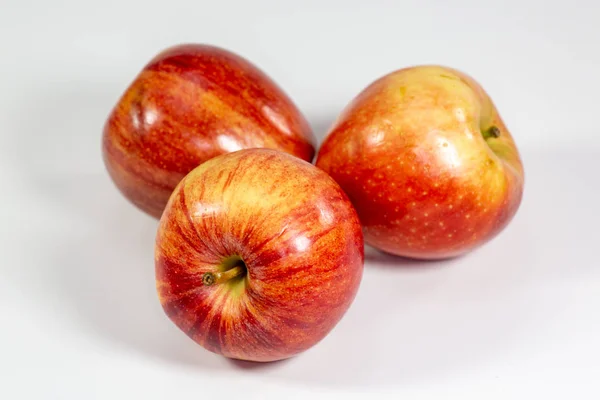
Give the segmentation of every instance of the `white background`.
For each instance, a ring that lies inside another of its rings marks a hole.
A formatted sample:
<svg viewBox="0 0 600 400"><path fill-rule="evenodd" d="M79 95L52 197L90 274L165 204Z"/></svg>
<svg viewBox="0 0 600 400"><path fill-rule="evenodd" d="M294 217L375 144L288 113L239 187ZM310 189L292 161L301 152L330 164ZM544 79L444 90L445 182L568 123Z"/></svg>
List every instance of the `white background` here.
<svg viewBox="0 0 600 400"><path fill-rule="evenodd" d="M600 3L594 0L444 1L149 1L48 1L2 0L0 12L0 398L5 399L179 399L240 396L247 398L361 397L371 393L397 398L537 398L541 397L600 398L600 263L597 258L600 236L600 122ZM253 61L279 83L305 113L320 138L345 104L371 81L392 70L415 64L438 63L465 70L488 90L520 146L526 169L525 197L516 219L498 238L476 252L454 261L422 264L384 256L368 248L364 278L356 301L336 329L316 347L289 361L258 366L226 360L195 345L164 316L154 290L153 245L156 223L122 199L105 173L100 154L101 127L112 106L143 65L161 49L182 42L205 42L228 48Z"/></svg>

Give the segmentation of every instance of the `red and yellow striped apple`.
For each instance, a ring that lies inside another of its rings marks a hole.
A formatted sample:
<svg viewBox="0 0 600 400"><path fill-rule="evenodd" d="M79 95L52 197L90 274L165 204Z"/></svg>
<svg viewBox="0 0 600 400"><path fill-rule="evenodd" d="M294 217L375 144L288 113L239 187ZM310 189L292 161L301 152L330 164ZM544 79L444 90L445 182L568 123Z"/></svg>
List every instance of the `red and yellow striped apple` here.
<svg viewBox="0 0 600 400"><path fill-rule="evenodd" d="M384 251L398 255L424 259L436 259L460 255L485 243L504 229L516 213L521 201L524 182L524 171L516 145L489 96L474 79L454 69L438 66L419 66L396 71L377 80L360 93L346 108L330 130L318 154L316 164L334 178L346 192L356 208L363 226L366 242Z"/></svg>
<svg viewBox="0 0 600 400"><path fill-rule="evenodd" d="M157 289L160 301L166 313L176 325L194 340L209 350L231 358L255 361L271 361L290 357L309 348L326 336L342 317L355 297L362 275L364 254L362 232L358 216L344 192L327 174L309 163L285 153L269 149L248 149L219 156L204 163L185 177L175 189L160 220L155 249Z"/></svg>
<svg viewBox="0 0 600 400"><path fill-rule="evenodd" d="M206 45L189 44L172 47L159 54L145 66L114 107L105 125L103 137L103 153L106 166L113 180L122 193L139 208L156 217L160 216L176 184L189 172L203 162L218 155L246 148L265 147L287 152L308 161L312 161L315 151L313 134L306 120L287 95L266 75L250 62L226 50Z"/></svg>

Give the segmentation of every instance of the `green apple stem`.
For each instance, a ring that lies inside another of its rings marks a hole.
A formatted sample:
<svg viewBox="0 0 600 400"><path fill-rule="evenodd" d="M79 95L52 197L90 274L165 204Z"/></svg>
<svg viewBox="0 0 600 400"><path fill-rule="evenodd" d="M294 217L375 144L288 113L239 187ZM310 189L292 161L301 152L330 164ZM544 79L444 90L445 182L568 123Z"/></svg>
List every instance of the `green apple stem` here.
<svg viewBox="0 0 600 400"><path fill-rule="evenodd" d="M243 265L239 265L239 264L228 270L221 272L207 272L203 274L202 281L205 286L211 286L211 285L223 283L242 275L245 273L246 269Z"/></svg>
<svg viewBox="0 0 600 400"><path fill-rule="evenodd" d="M486 130L482 131L483 138L486 140L490 138L497 138L500 136L501 132L499 128L495 126L491 126Z"/></svg>

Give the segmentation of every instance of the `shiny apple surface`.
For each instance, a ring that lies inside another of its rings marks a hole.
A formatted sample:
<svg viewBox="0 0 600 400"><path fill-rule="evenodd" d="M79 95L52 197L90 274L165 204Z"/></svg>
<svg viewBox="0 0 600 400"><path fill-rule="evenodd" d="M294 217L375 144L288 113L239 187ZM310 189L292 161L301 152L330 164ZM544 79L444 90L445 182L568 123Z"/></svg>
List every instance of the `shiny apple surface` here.
<svg viewBox="0 0 600 400"><path fill-rule="evenodd" d="M487 242L504 229L516 213L522 198L524 179L523 167L515 142L490 98L478 83L465 74L450 68L435 66L421 66L396 71L377 80L360 93L345 109L329 132L319 152L316 164L334 178L346 192L356 208L364 228L365 242L392 254L421 259L437 259L461 255Z"/></svg>
<svg viewBox="0 0 600 400"><path fill-rule="evenodd" d="M325 173L309 163L282 152L266 149L251 149L220 156L206 162L186 176L175 189L161 218L156 241L155 261L158 294L165 312L182 331L209 350L231 358L256 361L271 361L290 357L311 347L323 338L340 320L355 297L362 275L364 256L362 231L355 211L342 189Z"/></svg>
<svg viewBox="0 0 600 400"><path fill-rule="evenodd" d="M208 45L190 44L172 47L159 54L144 67L125 92L110 114L104 128L102 145L105 164L115 184L126 197L141 209L158 218L161 214L173 189L186 174L205 161L218 155L247 148L261 147L282 150L308 161L313 159L315 151L314 138L307 121L292 101L274 81L247 60L229 51Z"/></svg>

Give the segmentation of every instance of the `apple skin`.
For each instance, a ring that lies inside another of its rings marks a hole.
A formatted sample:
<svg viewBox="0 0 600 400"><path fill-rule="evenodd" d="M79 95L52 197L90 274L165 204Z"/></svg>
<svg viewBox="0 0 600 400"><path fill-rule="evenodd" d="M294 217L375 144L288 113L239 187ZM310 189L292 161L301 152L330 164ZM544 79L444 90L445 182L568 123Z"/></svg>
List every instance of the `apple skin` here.
<svg viewBox="0 0 600 400"><path fill-rule="evenodd" d="M284 151L311 162L315 153L315 140L309 124L291 100L269 77L248 61L226 50L208 45L187 44L172 47L159 54L145 66L120 99L108 117L103 134L103 158L110 175L121 192L138 207L153 216L159 218L170 195L178 182L189 172L201 163L218 155L246 148L265 147Z"/></svg>
<svg viewBox="0 0 600 400"><path fill-rule="evenodd" d="M524 183L524 171L516 145L490 98L478 83L460 71L441 66L425 65L395 71L375 81L360 93L343 111L330 130L318 154L316 165L332 176L349 196L359 215L367 244L389 253L417 259L438 259L459 256L487 242L504 229L514 216L521 202Z"/></svg>
<svg viewBox="0 0 600 400"><path fill-rule="evenodd" d="M195 169L180 182L171 197L159 223L155 251L157 289L164 311L179 328L195 341L207 349L230 358L264 362L288 358L309 348L326 336L342 317L355 297L362 275L364 258L363 237L359 219L347 196L331 177L313 165L289 154L269 149L247 149L213 158ZM247 274L243 278L207 286L202 283L205 274L228 270L227 259L238 257L245 263Z"/></svg>

